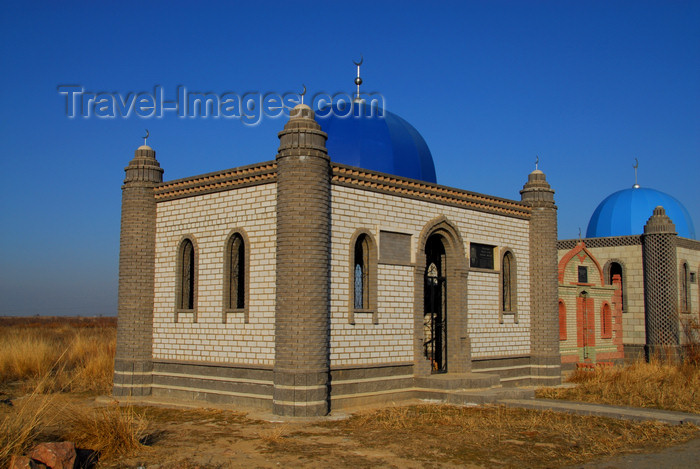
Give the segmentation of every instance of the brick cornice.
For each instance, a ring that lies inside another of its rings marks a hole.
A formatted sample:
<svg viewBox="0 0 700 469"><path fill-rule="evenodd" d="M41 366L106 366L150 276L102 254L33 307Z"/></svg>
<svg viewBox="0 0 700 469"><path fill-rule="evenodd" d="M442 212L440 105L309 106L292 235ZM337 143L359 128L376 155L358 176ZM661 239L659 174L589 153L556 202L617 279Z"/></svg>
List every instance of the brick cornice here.
<svg viewBox="0 0 700 469"><path fill-rule="evenodd" d="M575 248L580 241L584 241L587 248L617 247L622 246L633 246L637 245L641 246L641 236L637 235L633 235L629 236L606 237L596 238L584 238L581 240L577 239L561 240L557 241L557 250L569 250Z"/></svg>
<svg viewBox="0 0 700 469"><path fill-rule="evenodd" d="M332 184L404 197L471 209L484 212L524 219L530 219L531 209L527 203L496 197L435 184L339 164L331 163L332 171ZM155 190L155 197L158 202L223 191L230 189L277 182L277 164L274 160L261 163L235 168L169 181L156 185Z"/></svg>
<svg viewBox="0 0 700 469"><path fill-rule="evenodd" d="M422 181L415 180L339 164L331 163L332 173L332 184L405 197L459 207L466 207L474 210L525 219L529 219L532 209L526 204L521 202L448 187Z"/></svg>
<svg viewBox="0 0 700 469"><path fill-rule="evenodd" d="M180 179L163 183L156 186L155 191L155 197L158 202L163 201L189 197L208 193L224 191L229 189L271 183L276 181L277 165L273 160L261 163Z"/></svg>
<svg viewBox="0 0 700 469"><path fill-rule="evenodd" d="M688 238L677 237L676 242L676 246L679 247L695 250L700 250L700 241L695 240Z"/></svg>

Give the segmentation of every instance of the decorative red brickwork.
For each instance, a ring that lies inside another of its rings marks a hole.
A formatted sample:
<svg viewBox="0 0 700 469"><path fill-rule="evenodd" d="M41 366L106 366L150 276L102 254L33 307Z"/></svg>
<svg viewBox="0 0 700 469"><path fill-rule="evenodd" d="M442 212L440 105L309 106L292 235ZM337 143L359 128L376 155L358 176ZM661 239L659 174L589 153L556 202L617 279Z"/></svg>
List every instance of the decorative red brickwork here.
<svg viewBox="0 0 700 469"><path fill-rule="evenodd" d="M618 274L613 276L612 283L616 288L615 293L613 296L612 328L613 334L613 344L617 345L618 355L614 358L624 358L623 337L623 312L622 283L620 275Z"/></svg>
<svg viewBox="0 0 700 469"><path fill-rule="evenodd" d="M590 347L595 346L595 304L594 299L586 296L579 296L576 301L577 307L577 347Z"/></svg>
<svg viewBox="0 0 700 469"><path fill-rule="evenodd" d="M566 268L569 262L574 256L578 256L582 263L586 256L592 260L596 267L600 278L600 285L604 285L603 271L599 263L586 247L585 243L582 241L563 256L558 265L558 282L563 284Z"/></svg>
<svg viewBox="0 0 700 469"><path fill-rule="evenodd" d="M566 311L566 307L563 301L559 299L559 337L562 341L567 339L567 324Z"/></svg>

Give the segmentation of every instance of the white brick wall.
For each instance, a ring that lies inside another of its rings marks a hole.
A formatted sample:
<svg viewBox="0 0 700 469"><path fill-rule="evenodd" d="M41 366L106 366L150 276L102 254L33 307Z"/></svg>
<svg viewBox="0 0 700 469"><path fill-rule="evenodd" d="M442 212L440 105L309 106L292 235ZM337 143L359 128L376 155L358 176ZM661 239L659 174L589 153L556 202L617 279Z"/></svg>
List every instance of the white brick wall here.
<svg viewBox="0 0 700 469"><path fill-rule="evenodd" d="M274 361L275 242L276 238L276 187L274 183L158 203L157 215L153 358L272 365ZM246 231L250 245L249 323L245 324L241 313L229 314L225 324L223 314L223 256L226 240L235 228ZM182 314L175 323L175 277L177 246L185 235L192 236L197 246L198 260L198 299L196 307L196 324L192 318Z"/></svg>
<svg viewBox="0 0 700 469"><path fill-rule="evenodd" d="M274 364L274 350L276 189L274 183L158 203L157 215L154 332L154 357L162 359L197 360L229 363L270 365ZM464 249L467 254L469 241L511 248L518 264L518 324L512 316L505 316L503 324L499 323L499 274L471 271L468 283L469 330L474 358L529 354L529 292L528 221L351 188L332 185L331 365L375 364L413 361L414 266L378 265L377 309L379 324L374 324L370 313L356 313L354 325L348 323L350 294L349 290L350 238L358 228L369 229L378 244L380 229L411 234L413 262L418 249L417 239L427 223L441 215L446 216L458 229L465 243ZM234 229L244 229L248 237L250 250L249 323L244 325L242 315L230 314L226 323L222 312L223 253L226 240ZM193 236L198 252L198 295L196 322L182 314L175 323L175 275L177 246L185 235ZM496 251L496 269L500 268Z"/></svg>
<svg viewBox="0 0 700 469"><path fill-rule="evenodd" d="M504 316L504 324L499 324L499 276L494 273L470 272L468 285L469 330L473 358L529 354L530 317L528 221L358 189L333 185L332 191L331 355L332 365L373 364L413 360L414 267L379 265L378 324L373 325L371 315L356 315L356 325L349 324L347 319L350 305L349 278L349 258L351 237L358 228L369 229L378 245L380 230L403 232L412 235L412 250L413 262L418 249L417 240L425 225L442 214L456 225L465 243L464 249L468 256L469 241L512 248L517 263L518 293L517 297L519 323L515 324L513 316ZM364 344L372 344L368 350Z"/></svg>

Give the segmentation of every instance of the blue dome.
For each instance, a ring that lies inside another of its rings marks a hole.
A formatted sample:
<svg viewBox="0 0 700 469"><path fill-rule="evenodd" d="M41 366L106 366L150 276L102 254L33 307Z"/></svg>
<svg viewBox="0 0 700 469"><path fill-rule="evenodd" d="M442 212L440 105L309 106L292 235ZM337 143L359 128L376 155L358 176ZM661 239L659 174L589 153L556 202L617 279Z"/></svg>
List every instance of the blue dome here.
<svg viewBox="0 0 700 469"><path fill-rule="evenodd" d="M368 105L364 103L337 103L316 110L316 118L323 131L329 135L326 144L330 158L333 162L428 182L436 183L435 168L430 150L419 132L409 123L397 115L383 109L376 105Z"/></svg>
<svg viewBox="0 0 700 469"><path fill-rule="evenodd" d="M643 234L645 224L651 216L655 207L663 206L666 213L674 224L679 236L687 238L695 239L695 232L693 223L688 211L678 200L667 194L653 189L643 188L630 188L613 193L600 203L594 212L588 225L586 237L605 237Z"/></svg>

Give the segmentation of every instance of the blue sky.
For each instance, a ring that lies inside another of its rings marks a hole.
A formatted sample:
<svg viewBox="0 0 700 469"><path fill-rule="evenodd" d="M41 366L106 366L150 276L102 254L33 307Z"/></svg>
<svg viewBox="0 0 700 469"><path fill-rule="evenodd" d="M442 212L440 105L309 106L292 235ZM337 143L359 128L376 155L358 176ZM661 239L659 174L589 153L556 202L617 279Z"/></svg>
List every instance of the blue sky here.
<svg viewBox="0 0 700 469"><path fill-rule="evenodd" d="M132 2L7 2L0 20L0 139L2 162L0 177L0 314L116 314L121 184L124 170L147 127L167 180L274 159L284 118L264 119L255 127L236 119L178 118L173 112L161 118L66 118L66 100L56 87L76 84L88 91L121 94L151 92L159 84L169 100L179 85L198 92L299 92L303 82L311 95L318 92L353 92L354 61L363 55L363 90L382 93L387 108L415 125L432 150L439 183L516 200L537 155L557 195L560 238L572 238L584 231L596 205L612 192L632 186L634 157L639 159L639 184L669 193L683 202L700 229L700 201L696 195L700 150L700 1L547 1L375 2Z"/></svg>

